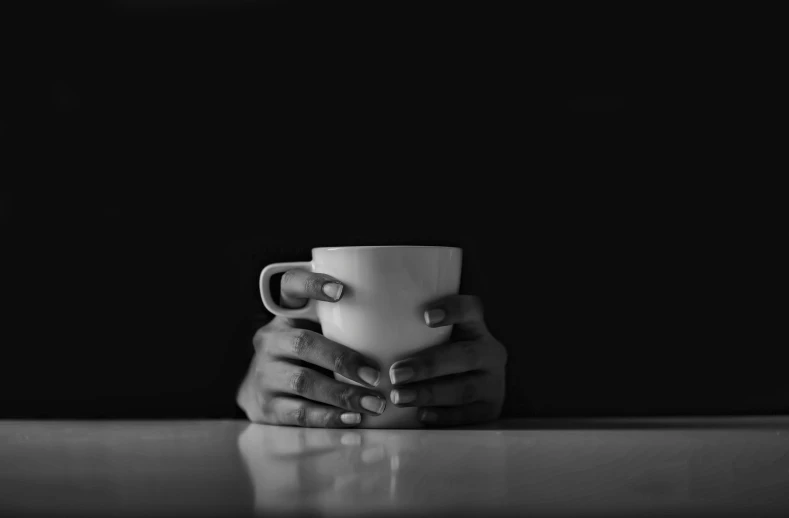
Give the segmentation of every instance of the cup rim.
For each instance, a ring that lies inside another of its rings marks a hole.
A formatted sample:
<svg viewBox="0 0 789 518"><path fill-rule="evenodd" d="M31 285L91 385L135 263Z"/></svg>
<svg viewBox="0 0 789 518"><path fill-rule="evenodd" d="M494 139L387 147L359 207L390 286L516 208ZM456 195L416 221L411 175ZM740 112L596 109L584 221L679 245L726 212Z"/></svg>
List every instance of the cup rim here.
<svg viewBox="0 0 789 518"><path fill-rule="evenodd" d="M361 246L343 246L321 247L316 247L312 248L312 252L319 251L354 250L397 248L401 249L410 248L422 248L445 249L462 251L462 248L458 247L423 245L363 245Z"/></svg>

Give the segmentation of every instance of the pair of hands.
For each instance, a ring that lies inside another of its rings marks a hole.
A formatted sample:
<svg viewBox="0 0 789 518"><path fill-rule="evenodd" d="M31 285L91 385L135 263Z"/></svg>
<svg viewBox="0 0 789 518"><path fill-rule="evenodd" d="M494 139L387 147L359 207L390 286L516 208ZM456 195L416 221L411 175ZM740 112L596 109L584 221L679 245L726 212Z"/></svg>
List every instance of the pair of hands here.
<svg viewBox="0 0 789 518"><path fill-rule="evenodd" d="M256 354L238 392L237 402L251 421L260 423L312 427L351 427L360 423L362 414L373 416L383 413L388 403L401 407L419 407L418 418L427 426L448 426L477 423L496 419L500 415L505 393L505 368L507 357L505 347L491 335L484 322L481 304L475 296L454 295L437 301L425 307L425 325L432 327L455 325L450 342L431 347L392 365L389 372L381 373L377 364L356 351L328 339L320 334L320 326L314 322L278 316L257 331L253 339ZM310 298L335 303L342 298L342 282L327 275L292 269L283 275L280 290L282 307L302 308ZM394 388L388 395L376 391L381 375L389 376ZM335 380L333 372L363 385L357 386Z"/></svg>

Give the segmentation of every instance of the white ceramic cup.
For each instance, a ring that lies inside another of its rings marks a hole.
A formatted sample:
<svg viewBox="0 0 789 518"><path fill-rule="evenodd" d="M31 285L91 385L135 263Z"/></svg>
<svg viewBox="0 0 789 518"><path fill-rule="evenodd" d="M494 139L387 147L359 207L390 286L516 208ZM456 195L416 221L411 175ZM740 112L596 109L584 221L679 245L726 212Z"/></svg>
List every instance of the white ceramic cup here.
<svg viewBox="0 0 789 518"><path fill-rule="evenodd" d="M392 388L388 372L391 365L419 350L448 341L453 326L434 328L427 327L424 317L424 306L442 297L459 293L462 253L461 248L428 246L358 246L344 247L312 248L312 262L271 263L262 270L259 281L261 297L266 308L275 315L313 320L321 324L323 336L355 350L378 363L382 372L377 390L387 399L386 411L380 416L362 416L361 428L416 428L422 426L416 417L416 408L396 408L388 397ZM311 300L303 308L289 309L277 305L272 297L270 283L272 275L296 268L329 275L341 281L344 287L341 299L335 303ZM346 383L358 384L335 373L335 378Z"/></svg>

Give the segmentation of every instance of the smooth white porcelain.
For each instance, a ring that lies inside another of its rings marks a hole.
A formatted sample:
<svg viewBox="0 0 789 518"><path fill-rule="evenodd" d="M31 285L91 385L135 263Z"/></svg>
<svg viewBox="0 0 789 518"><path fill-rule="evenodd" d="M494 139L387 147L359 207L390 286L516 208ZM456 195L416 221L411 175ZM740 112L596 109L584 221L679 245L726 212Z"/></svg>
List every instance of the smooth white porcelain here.
<svg viewBox="0 0 789 518"><path fill-rule="evenodd" d="M377 362L381 368L382 375L378 389L389 401L382 416L364 416L360 426L367 428L410 428L421 427L414 408L396 408L389 399L391 388L388 372L391 364L421 349L448 341L453 326L429 328L424 321L424 305L446 295L458 293L460 283L462 252L460 248L420 246L363 246L347 247L313 248L313 261L271 264L264 268L260 277L261 297L266 308L274 314L297 318L306 318L319 322L326 337L356 350ZM341 300L335 303L312 301L305 307L294 310L283 308L275 304L270 292L270 277L293 268L299 268L330 275L341 281L345 285ZM354 383L336 374L336 378L349 383Z"/></svg>

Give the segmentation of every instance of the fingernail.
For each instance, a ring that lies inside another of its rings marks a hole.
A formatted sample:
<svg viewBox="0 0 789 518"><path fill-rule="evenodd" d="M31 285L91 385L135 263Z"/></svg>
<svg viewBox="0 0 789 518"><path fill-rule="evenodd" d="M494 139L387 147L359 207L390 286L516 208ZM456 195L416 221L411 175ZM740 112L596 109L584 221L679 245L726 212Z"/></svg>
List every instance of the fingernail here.
<svg viewBox="0 0 789 518"><path fill-rule="evenodd" d="M365 396L361 398L361 406L365 409L375 413L380 414L384 411L386 404L385 400L381 398L374 396Z"/></svg>
<svg viewBox="0 0 789 518"><path fill-rule="evenodd" d="M395 404L404 404L412 402L416 399L416 393L414 390L406 389L396 389L391 391L390 395L391 401Z"/></svg>
<svg viewBox="0 0 789 518"><path fill-rule="evenodd" d="M361 419L361 415L358 413L348 412L341 414L340 418L343 423L348 424L356 424L360 423Z"/></svg>
<svg viewBox="0 0 789 518"><path fill-rule="evenodd" d="M347 432L342 435L341 439L341 443L345 446L359 446L362 442L362 438L360 434L355 432ZM358 414L353 414L349 413L346 415L352 415L361 416Z"/></svg>
<svg viewBox="0 0 789 518"><path fill-rule="evenodd" d="M402 383L412 378L415 373L413 368L407 366L395 367L393 366L390 370L390 377L392 384Z"/></svg>
<svg viewBox="0 0 789 518"><path fill-rule="evenodd" d="M438 417L436 413L433 411L425 410L420 413L419 419L424 422L428 423L432 423L436 422Z"/></svg>
<svg viewBox="0 0 789 518"><path fill-rule="evenodd" d="M424 318L427 325L435 325L443 321L446 315L445 311L441 309L432 309L424 312Z"/></svg>
<svg viewBox="0 0 789 518"><path fill-rule="evenodd" d="M322 286L322 290L324 294L336 301L340 299L343 289L343 285L335 282L327 282Z"/></svg>
<svg viewBox="0 0 789 518"><path fill-rule="evenodd" d="M361 459L365 464L369 464L381 461L385 458L386 452L383 446L376 446L368 448L361 453Z"/></svg>
<svg viewBox="0 0 789 518"><path fill-rule="evenodd" d="M359 377L364 381L369 384L376 387L379 383L380 377L380 372L377 370L367 366L359 367L358 373Z"/></svg>

